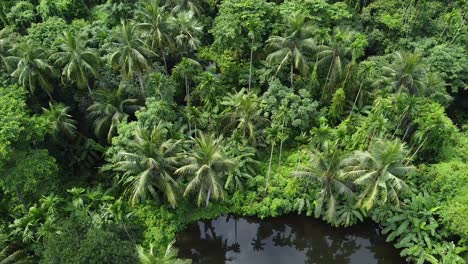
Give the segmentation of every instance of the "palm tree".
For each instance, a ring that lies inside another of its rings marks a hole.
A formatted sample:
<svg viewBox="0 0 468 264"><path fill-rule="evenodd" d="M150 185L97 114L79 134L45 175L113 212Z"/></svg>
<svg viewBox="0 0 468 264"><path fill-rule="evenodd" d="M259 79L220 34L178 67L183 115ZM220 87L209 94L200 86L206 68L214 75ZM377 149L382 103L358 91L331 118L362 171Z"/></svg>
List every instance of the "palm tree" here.
<svg viewBox="0 0 468 264"><path fill-rule="evenodd" d="M129 99L124 97L123 91L122 87L111 91L106 89L99 89L93 92L94 102L88 109L90 113L89 116L94 119L95 133L98 136L104 134L105 132L107 141L111 142L112 137L116 134L118 124L124 120L126 120L131 113L135 112L139 108L137 99Z"/></svg>
<svg viewBox="0 0 468 264"><path fill-rule="evenodd" d="M176 174L188 175L192 177L183 195L186 196L193 192L197 192L197 203L199 207L205 198L205 205L208 206L210 199L224 199L224 192L223 190L225 178L230 169L234 167L235 161L226 157L222 137L217 137L213 134L204 134L200 132L197 138L193 139L194 149L186 155L187 165L185 165L176 170Z"/></svg>
<svg viewBox="0 0 468 264"><path fill-rule="evenodd" d="M0 67L4 67L2 66L8 67L8 66L6 62L6 58L8 57L9 51L11 48L11 42L10 37L13 31L9 28L4 28L0 30Z"/></svg>
<svg viewBox="0 0 468 264"><path fill-rule="evenodd" d="M267 123L267 119L262 116L262 100L253 92L248 92L244 89L240 89L242 90L235 94L228 94L221 103L227 108L222 113L226 131L233 131L240 134L241 137L248 139L248 142L254 146L257 143L259 130Z"/></svg>
<svg viewBox="0 0 468 264"><path fill-rule="evenodd" d="M69 112L70 108L65 106L62 104L53 104L49 102L49 108L43 108L44 114L46 116L52 121L54 135L58 135L60 131L71 136L77 134L77 121L73 119Z"/></svg>
<svg viewBox="0 0 468 264"><path fill-rule="evenodd" d="M178 13L175 17L170 17L169 20L171 30L174 32L174 37L177 46L187 52L191 50L197 50L201 46L201 42L199 37L203 32L203 27L194 16L194 14L191 10L187 12L182 12Z"/></svg>
<svg viewBox="0 0 468 264"><path fill-rule="evenodd" d="M166 131L161 124L148 130L138 125L133 139L124 151L119 152L117 156L118 160L115 169L124 173L121 181L124 185L128 185L126 192L130 192L130 200L133 205L140 201L146 201L149 195L157 197L156 189L162 192L173 208L177 205L177 198L176 194L178 186L177 181L172 177L178 163L176 157L181 141L175 141L171 139L166 139Z"/></svg>
<svg viewBox="0 0 468 264"><path fill-rule="evenodd" d="M265 180L265 191L268 192L270 175L272 167L272 162L274 151L277 141L281 140L281 134L280 127L277 125L273 123L270 127L265 130L267 143L269 143L271 147L270 154L268 169L267 174Z"/></svg>
<svg viewBox="0 0 468 264"><path fill-rule="evenodd" d="M161 258L157 257L158 254L154 251L156 251L153 245L151 243L150 246L149 251L147 251L141 246L137 246L137 250L139 259L141 264L188 264L192 262L188 260L178 259L178 250L174 246L175 240L173 240L168 245L164 254Z"/></svg>
<svg viewBox="0 0 468 264"><path fill-rule="evenodd" d="M8 235L4 234L3 232L3 228L1 228L0 231L1 231L0 236L0 264L27 263L28 263L28 259L29 261L27 251L24 249L17 249L17 247L13 244L8 243Z"/></svg>
<svg viewBox="0 0 468 264"><path fill-rule="evenodd" d="M323 144L323 150L322 152L315 150L311 152L310 157L309 165L304 166L301 170L296 173L297 176L306 176L316 181L320 184L320 191L318 195L317 204L314 212L316 217L320 217L323 213L324 209L326 208L324 219L335 224L337 208L337 201L341 195L346 197L352 195L352 192L341 176L341 163L343 155L340 150L337 149L337 145L327 142Z"/></svg>
<svg viewBox="0 0 468 264"><path fill-rule="evenodd" d="M395 61L388 67L384 67L384 75L383 79L391 81L393 87L399 94L403 89L411 95L419 95L423 93L424 85L424 79L426 72L425 65L422 60L420 54L407 52L408 51L399 51L394 53Z"/></svg>
<svg viewBox="0 0 468 264"><path fill-rule="evenodd" d="M165 52L164 50L165 46L169 46L172 45L172 40L170 36L170 30L168 21L169 19L169 15L166 11L166 5L160 6L160 0L145 0L147 1L142 1L140 9L138 10L138 14L140 15L142 22L137 25L144 31L143 35L147 38L149 43L149 47L153 50L159 49L162 58L164 63L166 73L168 72Z"/></svg>
<svg viewBox="0 0 468 264"><path fill-rule="evenodd" d="M290 71L291 87L293 84L293 74L294 68L302 72L306 71L309 67L306 62L305 53L309 50L315 48L315 42L312 37L315 29L312 25L306 22L305 18L306 17L299 13L295 13L295 14L287 18L287 28L285 34L287 36L271 36L267 41L267 45L273 48L274 52L268 55L267 60L268 63L278 65L277 69L277 73L285 64L290 63Z"/></svg>
<svg viewBox="0 0 468 264"><path fill-rule="evenodd" d="M91 94L91 90L89 84L90 77L96 77L100 58L99 57L96 50L86 47L86 42L85 35L77 36L67 30L59 40L59 51L51 55L50 59L54 61L56 65L62 67L62 80L73 82L77 84L78 88L83 88L87 87L90 94Z"/></svg>
<svg viewBox="0 0 468 264"><path fill-rule="evenodd" d="M140 37L140 33L138 31L138 27L135 23L122 20L120 26L118 26L115 36L115 40L114 44L117 50L110 56L110 62L113 67L120 69L122 75L127 78L132 79L137 76L141 88L142 94L145 97L145 87L143 77L143 73L151 69L148 59L156 55L154 52L149 49Z"/></svg>
<svg viewBox="0 0 468 264"><path fill-rule="evenodd" d="M324 45L321 45L317 47L319 61L317 62L318 66L324 66L328 68L325 86L335 86L345 77L344 73L349 66L352 60L353 50L350 46L353 36L353 32L346 28L334 28L334 35L333 39L328 46ZM324 97L325 92L323 92L322 97ZM348 68L348 71L347 76L349 72Z"/></svg>
<svg viewBox="0 0 468 264"><path fill-rule="evenodd" d="M362 188L362 192L359 197L358 202L358 206L365 208L369 210L377 203L384 204L389 200L398 205L399 203L398 192L408 187L402 178L412 171L415 167L404 165L407 154L406 146L398 140L388 141L389 140L376 139L369 147L369 151L357 151L350 157L344 161L345 168L343 176L354 180L354 184Z"/></svg>
<svg viewBox="0 0 468 264"><path fill-rule="evenodd" d="M171 5L173 5L172 12L174 13L178 13L186 11L194 12L193 13L198 15L201 13L202 9L199 4L197 0L170 0Z"/></svg>
<svg viewBox="0 0 468 264"><path fill-rule="evenodd" d="M51 98L51 94L53 90L53 85L51 79L54 75L55 71L53 67L47 60L48 57L44 49L40 47L26 43L20 43L11 50L12 55L7 57L6 61L10 68L14 69L10 76L16 78L19 84L34 93L38 86L47 93L47 95Z"/></svg>

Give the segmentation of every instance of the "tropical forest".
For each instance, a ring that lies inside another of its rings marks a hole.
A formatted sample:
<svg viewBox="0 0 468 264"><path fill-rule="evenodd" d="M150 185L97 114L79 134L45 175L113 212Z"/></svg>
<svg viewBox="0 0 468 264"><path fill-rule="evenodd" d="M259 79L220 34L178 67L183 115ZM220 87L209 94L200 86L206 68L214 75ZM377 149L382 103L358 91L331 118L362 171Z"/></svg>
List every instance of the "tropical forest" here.
<svg viewBox="0 0 468 264"><path fill-rule="evenodd" d="M59 264L224 264L400 264L464 264L468 262L468 40L467 0L0 0L0 264L24 263Z"/></svg>

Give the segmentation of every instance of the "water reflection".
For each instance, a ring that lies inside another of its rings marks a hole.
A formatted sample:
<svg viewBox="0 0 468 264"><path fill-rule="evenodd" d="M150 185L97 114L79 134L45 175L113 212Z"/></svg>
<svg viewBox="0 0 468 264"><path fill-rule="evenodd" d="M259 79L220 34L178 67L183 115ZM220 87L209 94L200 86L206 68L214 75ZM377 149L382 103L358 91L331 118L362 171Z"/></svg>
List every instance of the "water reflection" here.
<svg viewBox="0 0 468 264"><path fill-rule="evenodd" d="M176 245L180 250L179 255L184 258L192 259L194 264L200 263L207 264L234 263L250 264L301 263L309 264L344 263L369 264L393 264L404 263L397 250L380 236L375 226L369 223L349 228L334 228L313 218L295 215L259 220L261 219L233 216L229 215L212 220L203 221L190 225L185 231L178 235Z"/></svg>

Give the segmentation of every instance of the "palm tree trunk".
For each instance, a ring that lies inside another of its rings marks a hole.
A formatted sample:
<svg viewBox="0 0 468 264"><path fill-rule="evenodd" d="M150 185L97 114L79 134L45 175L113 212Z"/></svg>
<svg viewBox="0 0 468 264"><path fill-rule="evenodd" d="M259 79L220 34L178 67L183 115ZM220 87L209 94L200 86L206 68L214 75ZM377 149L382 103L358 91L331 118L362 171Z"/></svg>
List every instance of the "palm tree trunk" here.
<svg viewBox="0 0 468 264"><path fill-rule="evenodd" d="M208 190L207 196L206 199L206 207L208 207L211 194L211 186Z"/></svg>
<svg viewBox="0 0 468 264"><path fill-rule="evenodd" d="M139 81L141 90L143 97L147 98L146 97L145 87L144 83L143 76L141 72L138 72L137 75L137 77Z"/></svg>
<svg viewBox="0 0 468 264"><path fill-rule="evenodd" d="M408 133L411 126L411 124L409 124L403 136L402 141L404 141L405 137L406 139L407 133Z"/></svg>
<svg viewBox="0 0 468 264"><path fill-rule="evenodd" d="M290 77L291 89L293 86L293 76L294 64L292 61L291 66L290 73Z"/></svg>
<svg viewBox="0 0 468 264"><path fill-rule="evenodd" d="M301 163L302 155L302 145L299 152L298 162L296 167L295 176L296 178L297 176L297 174Z"/></svg>
<svg viewBox="0 0 468 264"><path fill-rule="evenodd" d="M413 154L410 158L409 160L413 160L413 159L422 147L426 141L428 139L429 135L426 135L425 139L421 143ZM408 160L407 165L409 162Z"/></svg>
<svg viewBox="0 0 468 264"><path fill-rule="evenodd" d="M87 84L87 88L90 95L92 94L92 91L90 86L88 82Z"/></svg>
<svg viewBox="0 0 468 264"><path fill-rule="evenodd" d="M165 73L168 74L168 70L166 58L165 53L163 49L164 48L160 48L160 52L163 60Z"/></svg>
<svg viewBox="0 0 468 264"><path fill-rule="evenodd" d="M392 136L392 137L396 137L395 136L403 121L406 116L406 113L408 109L405 109L405 111L403 113L399 123Z"/></svg>
<svg viewBox="0 0 468 264"><path fill-rule="evenodd" d="M20 189L18 188L16 188L16 192L18 199L21 203L23 206L24 210L28 210L27 204L24 198L24 196Z"/></svg>
<svg viewBox="0 0 468 264"><path fill-rule="evenodd" d="M186 95L187 101L187 106L189 106L191 105L190 96L190 89L189 85L188 78L189 77L185 76ZM192 131L191 120L190 115L187 116L188 120L189 129L189 133L190 137L192 135Z"/></svg>
<svg viewBox="0 0 468 264"><path fill-rule="evenodd" d="M351 109L350 114L349 113L348 118L350 117L354 109L360 94L363 84L363 83L362 81L359 87L358 92L353 103L353 105Z"/></svg>
<svg viewBox="0 0 468 264"><path fill-rule="evenodd" d="M268 193L268 184L271 171L272 160L273 156L274 146L275 145L274 142L272 142L271 147L271 152L269 162L268 170L266 180L266 193Z"/></svg>
<svg viewBox="0 0 468 264"><path fill-rule="evenodd" d="M252 40L250 54L250 61L249 78L249 83L248 90L250 93L252 80L252 75L253 59L253 51L254 37L252 37Z"/></svg>
<svg viewBox="0 0 468 264"><path fill-rule="evenodd" d="M281 171L281 162L282 152L282 148L284 140L283 141L284 133L285 118L283 118L283 120L281 130L281 134L282 138L280 139L280 143L279 156L278 165L280 168Z"/></svg>
<svg viewBox="0 0 468 264"><path fill-rule="evenodd" d="M335 53L334 51L332 56L330 65L327 75L324 86L322 92L321 100L323 99L325 92L326 87L328 83L329 77L331 73L332 66L333 66L335 61L334 58Z"/></svg>

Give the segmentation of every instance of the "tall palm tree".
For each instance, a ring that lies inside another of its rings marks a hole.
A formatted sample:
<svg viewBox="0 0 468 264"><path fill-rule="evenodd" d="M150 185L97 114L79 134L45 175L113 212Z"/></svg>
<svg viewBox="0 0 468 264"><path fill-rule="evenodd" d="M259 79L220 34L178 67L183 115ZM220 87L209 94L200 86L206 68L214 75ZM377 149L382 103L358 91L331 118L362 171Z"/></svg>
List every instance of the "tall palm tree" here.
<svg viewBox="0 0 468 264"><path fill-rule="evenodd" d="M369 210L376 204L385 204L388 200L398 205L399 203L399 192L407 187L403 179L406 175L412 171L415 167L405 165L405 161L407 154L407 149L399 140L387 141L389 140L376 139L369 147L369 151L357 151L350 157L344 161L344 172L343 176L354 180L354 184L361 187L362 191L358 200L358 206L365 208Z"/></svg>
<svg viewBox="0 0 468 264"><path fill-rule="evenodd" d="M350 45L351 45L353 37L353 32L346 28L335 28L332 40L328 45L320 45L317 47L318 53L317 55L319 59L318 66L322 66L328 68L326 80L325 86L327 83L329 87L335 87L345 78L345 74L346 70L349 66L352 60L353 50ZM329 91L332 93L334 91ZM324 93L321 95L324 96Z"/></svg>
<svg viewBox="0 0 468 264"><path fill-rule="evenodd" d="M305 53L315 47L315 43L313 36L315 29L311 24L307 22L305 16L299 13L295 13L295 14L287 18L285 36L272 36L267 40L267 44L275 51L267 56L267 63L278 65L277 72L288 63L290 63L290 77L291 87L293 84L293 75L294 68L302 72L306 71L308 67L306 60Z"/></svg>
<svg viewBox="0 0 468 264"><path fill-rule="evenodd" d="M142 95L145 96L145 87L143 77L143 73L150 70L150 62L147 60L157 54L150 50L140 37L140 33L138 30L138 26L133 22L126 21L122 20L116 31L114 44L117 50L110 56L110 62L113 67L120 69L122 75L127 78L132 79L136 76L140 84Z"/></svg>
<svg viewBox="0 0 468 264"><path fill-rule="evenodd" d="M174 246L175 240L173 240L168 245L164 254L162 258L158 257L154 247L151 243L148 252L141 246L137 246L137 250L139 259L141 264L187 264L191 263L191 261L178 258L178 250Z"/></svg>
<svg viewBox="0 0 468 264"><path fill-rule="evenodd" d="M138 25L143 31L143 36L147 38L149 43L149 47L153 50L159 49L162 58L164 63L166 73L168 72L165 52L164 50L165 46L169 46L172 45L172 40L170 36L170 29L168 21L170 15L166 11L166 5L160 6L160 0L146 0L141 2L141 6L138 12L142 21Z"/></svg>
<svg viewBox="0 0 468 264"><path fill-rule="evenodd" d="M28 259L28 254L26 250L24 249L17 249L17 247L13 244L8 243L8 235L7 235L3 233L4 231L2 227L0 230L1 231L0 236L0 264L9 264L18 263L16 264L23 263L29 263L30 259Z"/></svg>
<svg viewBox="0 0 468 264"><path fill-rule="evenodd" d="M73 119L69 112L70 108L62 104L53 104L49 102L49 108L43 108L44 114L46 116L52 121L54 135L58 135L59 132L62 132L68 135L75 135L77 132L77 121Z"/></svg>
<svg viewBox="0 0 468 264"><path fill-rule="evenodd" d="M398 51L394 53L395 61L389 66L384 67L384 75L383 80L389 80L392 84L393 88L399 93L403 90L407 92L411 95L419 95L424 93L424 79L426 72L425 65L420 54L416 53L412 53L405 51Z"/></svg>
<svg viewBox="0 0 468 264"><path fill-rule="evenodd" d="M11 49L11 42L10 37L13 31L9 28L4 28L0 30L0 67L8 67L6 60L9 54L9 50Z"/></svg>
<svg viewBox="0 0 468 264"><path fill-rule="evenodd" d="M94 119L95 133L97 136L105 134L108 142L111 142L112 137L115 135L119 123L127 119L129 115L139 109L138 100L134 99L125 98L122 87L111 91L106 89L99 89L93 92L94 102L88 109L90 113L89 116Z"/></svg>
<svg viewBox="0 0 468 264"><path fill-rule="evenodd" d="M55 76L55 70L51 64L47 60L48 57L44 49L40 47L26 43L21 43L17 45L10 51L13 55L7 57L6 61L10 68L13 69L11 76L17 79L18 83L29 90L34 93L37 87L39 87L46 92L49 97L52 98L51 94L53 90L53 86L51 78Z"/></svg>
<svg viewBox="0 0 468 264"><path fill-rule="evenodd" d="M224 182L228 172L234 167L235 161L226 157L222 138L217 137L213 134L204 134L200 132L196 138L192 139L194 144L194 149L186 155L187 164L176 170L177 174L189 175L191 178L183 195L186 196L193 192L197 192L197 203L199 207L205 198L205 205L208 206L211 199L224 199Z"/></svg>
<svg viewBox="0 0 468 264"><path fill-rule="evenodd" d="M266 118L262 116L262 100L253 92L248 92L244 89L240 89L242 90L235 94L228 94L221 103L227 108L222 113L225 125L226 123L225 129L228 131L234 131L235 133L239 133L242 138L248 139L248 142L254 146L257 143L259 131L267 122Z"/></svg>
<svg viewBox="0 0 468 264"><path fill-rule="evenodd" d="M170 0L169 2L173 7L171 12L176 13L184 12L188 11L192 12L197 15L201 14L202 9L198 0Z"/></svg>
<svg viewBox="0 0 468 264"><path fill-rule="evenodd" d="M340 150L337 149L336 143L334 144L327 142L323 144L323 150L322 152L315 150L311 152L309 164L304 166L295 174L298 176L309 177L320 184L320 191L318 195L317 204L314 212L316 217L324 216L324 219L335 224L337 207L337 201L340 196L349 196L353 194L350 187L346 184L341 176L341 163L343 155ZM326 211L323 214L326 207Z"/></svg>
<svg viewBox="0 0 468 264"><path fill-rule="evenodd" d="M126 192L130 192L130 200L133 205L140 201L146 201L148 196L157 197L157 190L163 193L169 203L174 207L177 205L177 196L176 196L178 185L177 181L173 178L174 172L178 163L176 157L181 141L175 141L171 139L166 139L166 131L159 123L157 127L153 127L150 131L140 126L135 130L134 138L128 145L124 151L119 152L117 156L119 161L116 164L116 170L123 172L122 183L128 186Z"/></svg>
<svg viewBox="0 0 468 264"><path fill-rule="evenodd" d="M51 55L50 59L56 62L54 63L62 68L62 80L73 82L77 84L78 88L83 88L87 87L90 94L91 94L91 89L89 85L89 81L90 77L97 77L97 71L100 59L96 50L86 47L86 42L85 35L75 36L71 31L65 31L59 41L59 51Z"/></svg>
<svg viewBox="0 0 468 264"><path fill-rule="evenodd" d="M201 45L201 41L199 37L201 36L203 27L195 17L192 11L182 12L178 13L175 17L170 17L169 21L171 29L177 46L181 49L185 50L186 53L192 50L197 50Z"/></svg>

